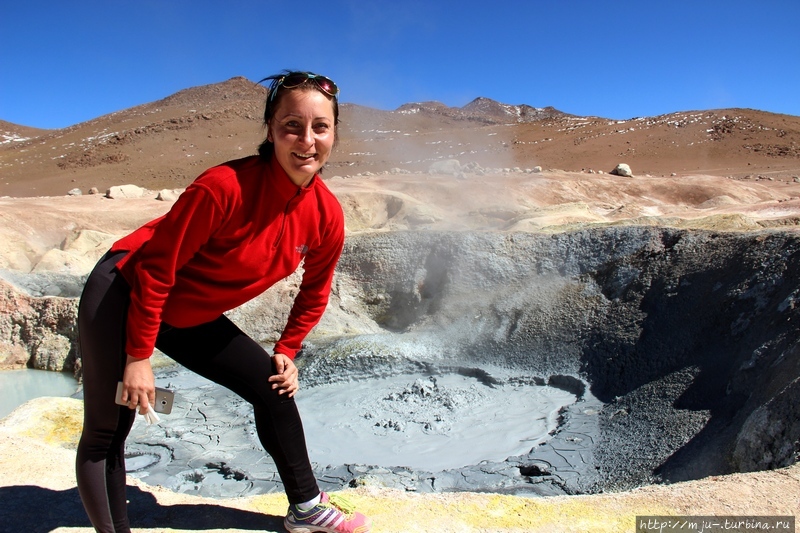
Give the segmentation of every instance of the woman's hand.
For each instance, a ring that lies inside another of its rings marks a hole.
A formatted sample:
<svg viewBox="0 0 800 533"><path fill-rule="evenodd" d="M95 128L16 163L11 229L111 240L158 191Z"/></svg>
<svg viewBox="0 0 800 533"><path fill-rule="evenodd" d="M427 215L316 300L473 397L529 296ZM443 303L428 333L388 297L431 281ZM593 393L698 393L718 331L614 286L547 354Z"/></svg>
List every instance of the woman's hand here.
<svg viewBox="0 0 800 533"><path fill-rule="evenodd" d="M150 408L150 406L155 404L155 390L154 377L149 358L139 359L128 355L125 369L123 377L123 390L121 400L126 403L130 409L135 409L140 406L139 413L144 415Z"/></svg>
<svg viewBox="0 0 800 533"><path fill-rule="evenodd" d="M287 394L289 398L293 397L299 388L298 374L298 370L292 359L283 354L277 353L272 358L275 374L269 377L268 381L272 383L272 390L278 389L278 395Z"/></svg>

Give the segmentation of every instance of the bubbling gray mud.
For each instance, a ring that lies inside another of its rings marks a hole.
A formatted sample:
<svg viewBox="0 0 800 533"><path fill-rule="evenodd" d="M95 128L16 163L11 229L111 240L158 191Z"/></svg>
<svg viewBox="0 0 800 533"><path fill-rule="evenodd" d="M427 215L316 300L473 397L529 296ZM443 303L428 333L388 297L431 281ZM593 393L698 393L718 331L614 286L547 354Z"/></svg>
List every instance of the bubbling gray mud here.
<svg viewBox="0 0 800 533"><path fill-rule="evenodd" d="M386 366L372 378L303 386L296 400L303 417L311 459L322 487L331 490L364 483L422 491L495 489L562 495L562 477L572 479L590 467L588 444L594 441L599 403L594 399L595 410L589 409L583 383L558 375L546 382L540 378L512 376L498 367L496 374L476 369L450 367L438 369L428 366L424 373L384 375L395 370ZM131 476L178 491L213 496L234 496L283 490L274 462L260 449L250 406L229 391L180 367L159 372L156 384L177 390L175 409L157 425L146 426L140 417L136 422L126 446L126 468ZM538 477L542 484L534 490L525 486L528 475ZM529 454L538 448L536 460Z"/></svg>
<svg viewBox="0 0 800 533"><path fill-rule="evenodd" d="M521 494L575 494L627 489L651 483L680 481L735 472L779 468L796 462L800 453L800 239L792 232L722 233L646 227L611 227L556 234L399 232L349 236L336 276L330 307L297 360L305 393L320 396L301 406L306 420L335 402L346 408L320 422L308 421L316 472L324 489L370 484L422 491L488 491ZM192 383L178 370L159 377L160 384L173 383L180 391L175 413L159 427L136 425L127 445L138 477L183 491L222 496L282 489L273 466L258 445L249 407L216 385ZM471 456L471 445L445 447L414 461L390 453L411 441L456 431L461 420L485 421L491 408L477 414L480 396L497 393L486 403L509 413L506 424L480 440L503 445ZM388 459L368 455L372 449L348 450L347 436L325 445L328 428L385 443ZM274 332L258 332L265 310L252 306L232 316L257 338L274 338ZM541 409L534 391L545 384L570 393L569 401ZM352 405L335 397L348 388L376 387ZM471 389L476 403L458 410ZM529 431L540 418L547 419L541 430ZM454 411L441 410L449 398Z"/></svg>
<svg viewBox="0 0 800 533"><path fill-rule="evenodd" d="M486 461L504 461L507 457L524 453L546 440L558 427L560 409L575 402L575 396L566 391L532 383L486 383L469 376L448 374L440 377L419 375L396 376L378 381L349 382L311 388L298 397L298 403L303 413L310 456L316 462L332 464L369 464L406 467L417 470L453 469Z"/></svg>

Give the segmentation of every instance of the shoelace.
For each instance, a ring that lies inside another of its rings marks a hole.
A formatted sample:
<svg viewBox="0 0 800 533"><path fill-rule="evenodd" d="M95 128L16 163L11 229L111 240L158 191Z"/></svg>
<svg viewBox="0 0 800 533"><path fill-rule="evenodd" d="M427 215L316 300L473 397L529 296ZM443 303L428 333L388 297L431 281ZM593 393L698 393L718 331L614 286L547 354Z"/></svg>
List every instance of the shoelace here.
<svg viewBox="0 0 800 533"><path fill-rule="evenodd" d="M343 496L333 494L329 494L329 503L341 511L349 517L355 512L355 505L353 504Z"/></svg>

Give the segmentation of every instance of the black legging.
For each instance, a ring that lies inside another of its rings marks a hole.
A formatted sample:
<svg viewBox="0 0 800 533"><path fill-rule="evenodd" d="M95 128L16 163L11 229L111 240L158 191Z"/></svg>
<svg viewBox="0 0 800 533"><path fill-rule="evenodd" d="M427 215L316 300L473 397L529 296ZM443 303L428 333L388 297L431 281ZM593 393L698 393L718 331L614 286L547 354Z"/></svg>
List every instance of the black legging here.
<svg viewBox="0 0 800 533"><path fill-rule="evenodd" d="M130 287L114 267L125 252L104 255L88 279L80 301L78 319L84 386L84 426L77 452L76 471L79 493L91 521L97 532L130 532L126 506L125 483L124 444L135 417L135 411L115 404L116 383L122 379L126 361L125 344L126 315L130 302ZM320 493L308 457L301 420L294 399L281 395L271 388L268 378L274 372L270 355L225 317L221 316L213 322L190 328L176 328L162 323L156 344L158 349L191 370L232 390L254 406L256 428L261 443L274 460L290 503L301 503L312 499Z"/></svg>

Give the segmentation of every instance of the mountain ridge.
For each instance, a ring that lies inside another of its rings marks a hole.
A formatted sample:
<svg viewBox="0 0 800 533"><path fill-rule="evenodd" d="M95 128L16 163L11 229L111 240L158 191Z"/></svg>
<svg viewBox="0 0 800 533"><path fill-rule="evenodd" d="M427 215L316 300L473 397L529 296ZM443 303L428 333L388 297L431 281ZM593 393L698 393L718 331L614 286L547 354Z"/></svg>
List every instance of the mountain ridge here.
<svg viewBox="0 0 800 533"><path fill-rule="evenodd" d="M621 120L569 114L554 108L506 104L479 96L460 108L433 101L402 104L393 112L342 102L338 144L327 166L326 175L384 172L397 167L411 172L426 171L433 162L449 159L495 168L529 168L536 166L573 171L609 171L619 162L629 163L636 173L658 175L701 173L739 177L765 175L790 178L800 173L800 117L747 109L727 109L680 112ZM105 188L122 183L133 183L153 190L183 187L207 167L254 153L264 134L262 117L267 88L241 76L218 83L187 88L161 99L105 115L61 129L43 130L0 121L0 196L62 195L71 189Z"/></svg>

